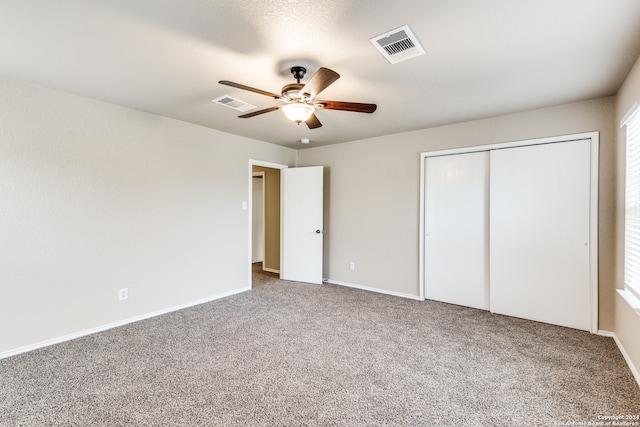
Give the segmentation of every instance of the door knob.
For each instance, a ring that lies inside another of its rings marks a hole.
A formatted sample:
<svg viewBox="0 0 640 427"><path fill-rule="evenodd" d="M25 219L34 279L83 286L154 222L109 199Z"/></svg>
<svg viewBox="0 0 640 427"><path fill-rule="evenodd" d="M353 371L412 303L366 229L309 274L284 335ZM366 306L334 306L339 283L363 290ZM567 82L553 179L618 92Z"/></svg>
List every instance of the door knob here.
<svg viewBox="0 0 640 427"><path fill-rule="evenodd" d="M323 232L319 229L317 229L316 232L318 234L322 233Z"/></svg>

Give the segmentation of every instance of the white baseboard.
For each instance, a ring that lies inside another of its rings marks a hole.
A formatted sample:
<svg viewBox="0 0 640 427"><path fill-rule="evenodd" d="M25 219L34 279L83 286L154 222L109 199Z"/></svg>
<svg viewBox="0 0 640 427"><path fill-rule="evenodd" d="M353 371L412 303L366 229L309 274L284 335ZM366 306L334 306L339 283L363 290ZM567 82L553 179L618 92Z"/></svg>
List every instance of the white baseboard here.
<svg viewBox="0 0 640 427"><path fill-rule="evenodd" d="M152 312L108 324L47 340L10 350L0 353L0 359L2 359L23 353L89 335L128 324L187 308L206 303L250 290L250 286L240 289L227 292L210 297ZM328 279L326 283L369 291L384 294L416 300L422 300L419 296L380 289L344 282ZM598 330L597 334L599 335L613 338L630 369L637 383L640 387L640 372L634 365L616 334L612 332L602 330Z"/></svg>
<svg viewBox="0 0 640 427"><path fill-rule="evenodd" d="M249 286L244 288L227 292L210 297L171 307L107 324L66 335L46 340L0 353L0 359L2 359L30 351L60 343L114 328L139 321L198 305L206 303L236 294L250 290Z"/></svg>
<svg viewBox="0 0 640 427"><path fill-rule="evenodd" d="M608 331L598 330L597 334L599 335L613 338L629 367L635 379L640 387L640 372L635 366L625 350L621 342L618 338L616 334Z"/></svg>
<svg viewBox="0 0 640 427"><path fill-rule="evenodd" d="M388 295L400 297L422 301L421 297L414 295L401 293L382 289L369 287L350 283L338 281L336 280L328 279L323 282L327 283L347 287L359 289Z"/></svg>

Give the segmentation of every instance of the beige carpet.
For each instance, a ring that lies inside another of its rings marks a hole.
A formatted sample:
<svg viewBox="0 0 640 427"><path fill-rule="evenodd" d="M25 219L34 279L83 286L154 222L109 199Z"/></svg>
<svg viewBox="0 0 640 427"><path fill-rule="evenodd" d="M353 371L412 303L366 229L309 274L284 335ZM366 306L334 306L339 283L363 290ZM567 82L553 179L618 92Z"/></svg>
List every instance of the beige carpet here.
<svg viewBox="0 0 640 427"><path fill-rule="evenodd" d="M570 329L496 315L477 310L433 302L421 302L330 285L311 285L278 281L276 275L257 273L252 291L39 350L0 361L0 426L337 426L549 426L603 421L601 417L640 414L640 390L612 339Z"/></svg>

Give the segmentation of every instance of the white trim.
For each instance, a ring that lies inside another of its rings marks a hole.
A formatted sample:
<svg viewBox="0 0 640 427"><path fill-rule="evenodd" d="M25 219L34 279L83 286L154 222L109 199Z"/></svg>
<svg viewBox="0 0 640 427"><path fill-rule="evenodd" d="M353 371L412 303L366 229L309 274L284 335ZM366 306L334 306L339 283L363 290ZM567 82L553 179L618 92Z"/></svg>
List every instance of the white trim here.
<svg viewBox="0 0 640 427"><path fill-rule="evenodd" d="M254 166L265 167L273 169L285 169L289 167L288 165L275 163L271 162L262 161L253 159L249 159L250 166Z"/></svg>
<svg viewBox="0 0 640 427"><path fill-rule="evenodd" d="M633 310L640 316L640 301L633 292L629 289L617 289L618 294L619 294L631 308Z"/></svg>
<svg viewBox="0 0 640 427"><path fill-rule="evenodd" d="M442 150L429 151L421 153L421 158L458 154L462 154L483 151L489 151L499 149L520 147L523 146L538 145L552 143L573 141L587 139L599 138L599 132L597 131L583 133L557 136L508 142L476 146Z"/></svg>
<svg viewBox="0 0 640 427"><path fill-rule="evenodd" d="M508 148L591 139L590 212L590 274L591 322L591 332L596 333L598 329L598 312L599 308L598 297L598 228L599 146L599 131L549 137L461 148L423 152L420 155L420 207L419 264L420 296L423 300L425 294L424 233L424 225L425 221L424 200L425 159L431 157L487 151Z"/></svg>
<svg viewBox="0 0 640 427"><path fill-rule="evenodd" d="M263 170L258 172L252 172L252 190L251 199L253 202L253 178L257 177L262 179L262 195L263 199L262 204L262 234L263 232L262 241L263 246L262 249L262 259L263 271L264 267L266 252L266 202L265 198L266 192L266 174ZM253 217L251 224L252 226L251 231L253 234ZM252 237L252 256L253 254L253 235ZM253 215L253 209L250 214ZM252 264L253 262L253 255L252 257Z"/></svg>
<svg viewBox="0 0 640 427"><path fill-rule="evenodd" d="M623 356L635 379L640 387L640 371L636 368L631 359L625 350L621 342L615 333L607 331L602 330L598 330L597 334L601 336L609 337L613 338L619 350Z"/></svg>
<svg viewBox="0 0 640 427"><path fill-rule="evenodd" d="M62 336L46 340L0 353L0 359L2 359L56 344L68 341L122 326L143 320L199 305L230 296L251 290L250 286L240 289L226 292L213 296L163 309L111 323L88 329Z"/></svg>
<svg viewBox="0 0 640 427"><path fill-rule="evenodd" d="M621 120L620 124L620 128L624 127L627 123L628 121L640 107L640 102L636 102L627 112Z"/></svg>
<svg viewBox="0 0 640 427"><path fill-rule="evenodd" d="M592 318L591 333L597 333L599 320L599 267L598 263L599 259L599 186L599 132L593 132L590 137L591 141L590 172L590 233L590 282L592 314Z"/></svg>
<svg viewBox="0 0 640 427"><path fill-rule="evenodd" d="M425 188L426 170L425 165L426 153L421 153L420 160L420 174L419 213L419 296L420 300L424 301L426 296L425 277L425 265L424 261L425 253L425 194L426 189Z"/></svg>
<svg viewBox="0 0 640 427"><path fill-rule="evenodd" d="M396 292L383 289L376 288L360 285L329 279L322 282L325 283L341 286L363 290L373 292L399 297L422 301L424 301L424 297L414 295Z"/></svg>
<svg viewBox="0 0 640 427"><path fill-rule="evenodd" d="M253 196L252 191L252 186L253 166L265 167L273 169L285 169L289 167L288 165L281 164L257 160L253 159L249 159L248 172L248 216L247 214L248 221L247 225L248 235L248 253L247 276L247 283L250 290L252 286L252 243L253 245L252 236L252 200ZM281 245L281 253L282 251L282 243Z"/></svg>

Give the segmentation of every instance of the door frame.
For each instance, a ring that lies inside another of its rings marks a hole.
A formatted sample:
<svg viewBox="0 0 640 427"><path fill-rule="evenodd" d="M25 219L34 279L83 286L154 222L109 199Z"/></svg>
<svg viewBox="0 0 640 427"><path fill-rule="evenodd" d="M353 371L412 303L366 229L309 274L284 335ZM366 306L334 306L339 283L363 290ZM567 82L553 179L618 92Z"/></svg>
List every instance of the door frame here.
<svg viewBox="0 0 640 427"><path fill-rule="evenodd" d="M516 141L460 148L422 152L420 156L420 198L419 205L420 209L419 230L419 266L420 300L424 301L426 288L425 277L425 193L426 189L425 180L426 173L425 168L425 158L430 157L486 151L508 148L573 141L587 139L591 139L590 172L590 229L589 233L590 247L589 258L590 264L589 281L591 300L591 333L598 333L598 311L599 306L598 297L598 248L599 244L598 235L598 213L599 131L590 132Z"/></svg>
<svg viewBox="0 0 640 427"><path fill-rule="evenodd" d="M252 189L251 200L253 204L254 191L253 178L261 178L262 184L262 210L261 214L262 228L262 246L263 270L264 268L264 262L266 247L266 241L265 243L266 236L265 223L266 225L265 216L265 210L266 179L266 175L264 171L258 172L252 172ZM253 210L253 205L251 212L252 225L251 229L252 237L252 265L253 263Z"/></svg>
<svg viewBox="0 0 640 427"><path fill-rule="evenodd" d="M247 225L248 235L247 279L248 287L252 289L252 253L253 241L252 230L253 210L252 201L253 195L252 190L253 166L258 166L281 170L289 167L288 165L269 162L253 159L249 159L248 170L248 189L247 193L248 219ZM282 214L280 220L282 222ZM281 228L281 234L282 232L282 226ZM281 247L282 245L282 239L281 241ZM282 193L282 188L280 190ZM282 252L282 247L280 249Z"/></svg>

